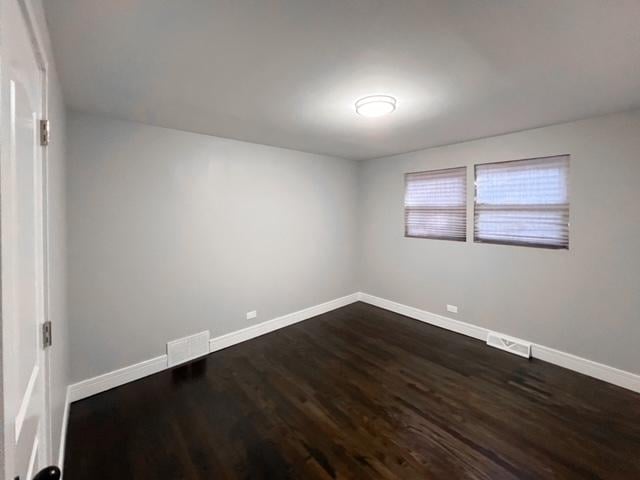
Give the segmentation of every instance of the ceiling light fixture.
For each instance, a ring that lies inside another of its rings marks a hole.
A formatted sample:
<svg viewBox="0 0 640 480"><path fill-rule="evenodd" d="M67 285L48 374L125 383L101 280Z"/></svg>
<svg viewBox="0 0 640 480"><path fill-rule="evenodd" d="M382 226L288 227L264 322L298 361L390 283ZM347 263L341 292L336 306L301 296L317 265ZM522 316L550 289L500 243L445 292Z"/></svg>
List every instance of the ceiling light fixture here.
<svg viewBox="0 0 640 480"><path fill-rule="evenodd" d="M392 113L396 108L396 100L394 97L386 95L373 95L359 99L355 104L356 112L362 116L371 118L383 116Z"/></svg>

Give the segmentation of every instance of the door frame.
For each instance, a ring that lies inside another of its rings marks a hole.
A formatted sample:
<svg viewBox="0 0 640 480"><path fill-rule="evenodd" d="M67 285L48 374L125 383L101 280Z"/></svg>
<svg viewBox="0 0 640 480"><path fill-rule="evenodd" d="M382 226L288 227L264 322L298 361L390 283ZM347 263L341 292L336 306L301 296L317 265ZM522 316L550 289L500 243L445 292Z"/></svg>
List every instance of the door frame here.
<svg viewBox="0 0 640 480"><path fill-rule="evenodd" d="M41 76L41 111L42 119L48 119L49 115L48 107L49 91L49 64L47 52L38 23L36 12L30 0L0 0L2 2L16 2L23 16L28 31L31 44ZM50 321L50 256L49 197L48 150L46 146L41 146L40 154L42 173L42 202L41 209L43 246L42 269L43 321ZM51 463L53 456L52 447L53 443L52 432L50 377L51 365L50 348L45 348L43 354L43 361L44 409L43 413L44 445L40 445L43 456L42 463L47 464ZM0 395L4 396L4 374L3 356L0 354ZM2 322L3 314L0 301L0 353L4 342ZM6 130L11 127L2 123L2 117L0 117L0 128L2 132L2 138L8 138ZM4 431L0 437L0 452L5 456L6 450L4 443ZM6 153L6 144L0 140L0 162ZM4 456L0 461L0 477L4 474L3 470L8 467ZM4 55L0 55L0 78L4 78ZM0 107L4 108L6 92L0 92ZM4 428L4 408L0 408L0 426ZM0 14L0 28L3 28L3 20ZM5 194L0 190L0 201ZM0 54L4 47L0 42ZM0 269L2 267L0 256Z"/></svg>

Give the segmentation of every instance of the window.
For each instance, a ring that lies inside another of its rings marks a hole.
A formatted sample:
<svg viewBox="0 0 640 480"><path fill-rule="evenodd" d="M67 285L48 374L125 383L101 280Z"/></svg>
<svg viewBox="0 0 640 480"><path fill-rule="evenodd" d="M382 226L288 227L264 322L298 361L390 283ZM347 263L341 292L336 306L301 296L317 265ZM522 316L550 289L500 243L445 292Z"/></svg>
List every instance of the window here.
<svg viewBox="0 0 640 480"><path fill-rule="evenodd" d="M413 237L466 241L466 167L457 168L406 174L405 207L405 236Z"/></svg>
<svg viewBox="0 0 640 480"><path fill-rule="evenodd" d="M567 249L569 244L569 204L568 193L569 155L476 165L475 170L476 193L474 223L474 240L480 242Z"/></svg>

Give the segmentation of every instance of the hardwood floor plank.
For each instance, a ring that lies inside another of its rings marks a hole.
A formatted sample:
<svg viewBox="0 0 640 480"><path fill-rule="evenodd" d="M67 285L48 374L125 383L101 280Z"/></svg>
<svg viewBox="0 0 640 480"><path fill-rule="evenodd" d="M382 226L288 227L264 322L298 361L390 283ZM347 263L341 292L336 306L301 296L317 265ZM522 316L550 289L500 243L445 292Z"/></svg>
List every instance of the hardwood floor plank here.
<svg viewBox="0 0 640 480"><path fill-rule="evenodd" d="M207 356L203 360L152 376L73 404L70 412L65 469L65 480L94 479L271 479L404 479L635 479L640 478L640 395L537 360L527 360L487 347L483 343L362 303L357 303Z"/></svg>

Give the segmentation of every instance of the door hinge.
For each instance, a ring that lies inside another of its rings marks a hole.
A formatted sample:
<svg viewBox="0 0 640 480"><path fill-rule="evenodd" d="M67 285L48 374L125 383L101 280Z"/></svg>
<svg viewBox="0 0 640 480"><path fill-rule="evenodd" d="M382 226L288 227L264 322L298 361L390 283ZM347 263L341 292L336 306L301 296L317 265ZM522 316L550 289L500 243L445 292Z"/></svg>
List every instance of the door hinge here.
<svg viewBox="0 0 640 480"><path fill-rule="evenodd" d="M43 146L48 146L50 142L50 124L49 120L43 119L44 120L40 120L40 145Z"/></svg>
<svg viewBox="0 0 640 480"><path fill-rule="evenodd" d="M52 346L52 326L51 321L47 321L42 324L43 343L43 348L47 348L51 346Z"/></svg>

